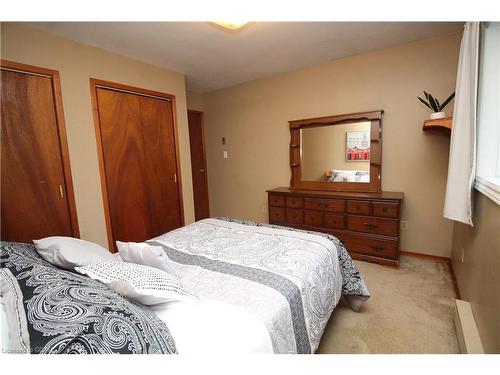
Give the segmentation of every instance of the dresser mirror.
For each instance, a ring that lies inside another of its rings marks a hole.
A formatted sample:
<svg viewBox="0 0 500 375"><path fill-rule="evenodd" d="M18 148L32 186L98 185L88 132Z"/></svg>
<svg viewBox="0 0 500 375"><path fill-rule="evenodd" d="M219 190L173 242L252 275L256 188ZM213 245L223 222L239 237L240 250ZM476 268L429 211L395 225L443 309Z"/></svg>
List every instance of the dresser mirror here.
<svg viewBox="0 0 500 375"><path fill-rule="evenodd" d="M290 146L291 188L301 189L328 190L362 192L381 192L381 127L382 111L367 112L341 115L290 121L291 142Z"/></svg>

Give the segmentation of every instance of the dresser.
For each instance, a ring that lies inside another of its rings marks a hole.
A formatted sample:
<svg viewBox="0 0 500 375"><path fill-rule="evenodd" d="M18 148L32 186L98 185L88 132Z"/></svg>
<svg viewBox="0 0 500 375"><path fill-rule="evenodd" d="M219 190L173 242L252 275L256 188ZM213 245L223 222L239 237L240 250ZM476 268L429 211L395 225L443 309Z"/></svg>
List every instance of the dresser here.
<svg viewBox="0 0 500 375"><path fill-rule="evenodd" d="M400 236L399 231L400 209L404 194L399 192L364 193L306 190L291 189L286 187L280 187L268 191L268 203L269 223L289 226L301 229L317 231L331 234L339 238L354 259L370 261L389 266L399 266L399 244Z"/></svg>

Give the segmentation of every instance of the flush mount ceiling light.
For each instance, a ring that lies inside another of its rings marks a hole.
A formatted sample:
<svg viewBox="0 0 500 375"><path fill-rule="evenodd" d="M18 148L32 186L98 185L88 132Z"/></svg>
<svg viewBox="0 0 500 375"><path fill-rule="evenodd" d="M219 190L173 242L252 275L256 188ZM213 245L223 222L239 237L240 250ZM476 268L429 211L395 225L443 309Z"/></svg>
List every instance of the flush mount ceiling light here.
<svg viewBox="0 0 500 375"><path fill-rule="evenodd" d="M213 21L209 23L216 27L225 31L234 32L238 32L242 30L245 26L249 25L249 21Z"/></svg>

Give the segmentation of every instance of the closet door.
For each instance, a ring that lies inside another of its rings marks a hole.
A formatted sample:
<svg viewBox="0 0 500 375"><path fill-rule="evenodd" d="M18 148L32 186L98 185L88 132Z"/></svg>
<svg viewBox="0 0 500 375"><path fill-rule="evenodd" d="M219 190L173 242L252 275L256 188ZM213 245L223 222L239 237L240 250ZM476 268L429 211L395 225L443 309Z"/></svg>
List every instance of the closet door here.
<svg viewBox="0 0 500 375"><path fill-rule="evenodd" d="M58 89L58 74L53 71L2 61L1 80L1 240L31 243L32 240L48 236L79 236L71 182L62 110Z"/></svg>
<svg viewBox="0 0 500 375"><path fill-rule="evenodd" d="M172 101L159 97L146 96L140 93L130 92L94 85L97 110L102 162L102 184L105 184L104 198L107 202L108 236L110 243L110 248L114 247L116 240L130 242L142 242L181 226L182 220L181 203L177 166L175 136Z"/></svg>

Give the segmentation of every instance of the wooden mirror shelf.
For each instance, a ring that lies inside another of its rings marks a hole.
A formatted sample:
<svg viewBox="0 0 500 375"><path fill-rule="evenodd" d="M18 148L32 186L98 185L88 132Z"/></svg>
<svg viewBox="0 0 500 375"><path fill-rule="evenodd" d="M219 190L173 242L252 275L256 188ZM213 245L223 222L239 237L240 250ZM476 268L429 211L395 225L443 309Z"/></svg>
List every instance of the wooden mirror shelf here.
<svg viewBox="0 0 500 375"><path fill-rule="evenodd" d="M381 192L382 143L382 110L354 113L289 121L290 137L290 160L291 176L290 189L320 190L333 191L377 193ZM305 129L317 127L331 126L368 121L371 123L370 132L370 137L369 182L341 182L319 181L306 181L302 180L302 158L301 131Z"/></svg>
<svg viewBox="0 0 500 375"><path fill-rule="evenodd" d="M290 187L279 187L268 191L268 203L269 223L283 225L301 229L326 233L336 236L343 244L353 258L396 267L399 265L399 247L400 237L399 224L404 194L399 192L381 192L382 143L382 110L372 111L289 121L290 135L290 158L291 178ZM343 137L345 131L345 146L342 150L345 154L339 157L338 153L332 158L328 152L339 151L338 136ZM352 161L370 163L340 170ZM362 136L348 137L351 132L363 132ZM324 172L327 178L330 171L334 176L323 181L321 176ZM307 133L304 129L334 126L329 129L312 129ZM324 150L325 144L327 154L316 154L314 150ZM326 173L321 169L325 163L329 165ZM313 150L311 160L307 150ZM311 179L310 181L301 180L303 177ZM344 181L335 181L339 177Z"/></svg>
<svg viewBox="0 0 500 375"><path fill-rule="evenodd" d="M437 119L433 119L425 120L423 125L423 129L424 131L433 130L439 131L444 133L448 135L451 135L452 122L452 117L445 117L447 118Z"/></svg>

